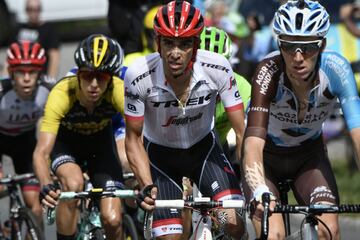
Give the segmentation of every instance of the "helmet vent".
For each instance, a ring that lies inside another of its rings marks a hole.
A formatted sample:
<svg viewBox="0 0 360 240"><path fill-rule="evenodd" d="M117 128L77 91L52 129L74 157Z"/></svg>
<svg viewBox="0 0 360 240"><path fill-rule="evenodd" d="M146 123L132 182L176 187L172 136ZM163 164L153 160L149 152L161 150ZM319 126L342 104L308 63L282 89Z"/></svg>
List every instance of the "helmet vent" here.
<svg viewBox="0 0 360 240"><path fill-rule="evenodd" d="M295 22L295 26L297 30L300 30L302 26L303 18L303 14L301 13L297 13L296 15Z"/></svg>
<svg viewBox="0 0 360 240"><path fill-rule="evenodd" d="M290 17L286 11L282 10L281 9L280 14L283 15L286 19L290 19Z"/></svg>
<svg viewBox="0 0 360 240"><path fill-rule="evenodd" d="M305 29L307 30L305 31L310 31L310 33L315 26L316 22L313 23Z"/></svg>
<svg viewBox="0 0 360 240"><path fill-rule="evenodd" d="M291 32L292 30L288 23L284 21L283 22L283 23L287 31Z"/></svg>
<svg viewBox="0 0 360 240"><path fill-rule="evenodd" d="M167 12L166 8L164 8L162 9L163 19L164 21L166 26L169 27L170 27L170 25ZM157 23L157 20L155 17L156 21Z"/></svg>
<svg viewBox="0 0 360 240"><path fill-rule="evenodd" d="M311 21L312 20L321 14L321 11L317 11L313 14L312 15L309 19Z"/></svg>
<svg viewBox="0 0 360 240"><path fill-rule="evenodd" d="M323 23L318 27L318 29L322 29L326 26L327 22L325 21L321 22Z"/></svg>
<svg viewBox="0 0 360 240"><path fill-rule="evenodd" d="M215 35L215 40L218 41L220 40L220 35L218 34Z"/></svg>

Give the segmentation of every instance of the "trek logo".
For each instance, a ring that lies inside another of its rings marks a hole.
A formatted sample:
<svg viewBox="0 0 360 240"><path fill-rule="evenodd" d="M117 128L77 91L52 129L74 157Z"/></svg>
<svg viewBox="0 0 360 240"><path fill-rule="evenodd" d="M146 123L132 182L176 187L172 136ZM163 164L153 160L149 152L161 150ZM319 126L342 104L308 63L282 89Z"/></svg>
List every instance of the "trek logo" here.
<svg viewBox="0 0 360 240"><path fill-rule="evenodd" d="M209 95L197 97L188 99L187 103L186 101L186 106L192 106L205 104L209 102L210 102L211 97L211 93L207 94ZM179 105L178 101L176 100L171 100L171 101L153 102L153 107L159 108L160 107L168 108L172 106L174 107L178 107Z"/></svg>
<svg viewBox="0 0 360 240"><path fill-rule="evenodd" d="M219 70L224 71L227 73L229 73L230 69L227 68L223 66L209 63L201 62L201 66L203 66Z"/></svg>
<svg viewBox="0 0 360 240"><path fill-rule="evenodd" d="M171 125L177 125L175 126L181 125L185 125L202 118L203 113L200 113L194 116L188 116L181 118L177 118L177 116L172 116L167 120L165 124L162 125L162 127L169 127Z"/></svg>
<svg viewBox="0 0 360 240"><path fill-rule="evenodd" d="M137 83L141 80L153 73L155 73L155 68L152 69L136 77L131 83L134 87L136 84Z"/></svg>
<svg viewBox="0 0 360 240"><path fill-rule="evenodd" d="M127 87L125 87L125 97L126 97L132 100L136 100L139 99L140 95L139 97L139 94L135 94L130 91L129 91Z"/></svg>

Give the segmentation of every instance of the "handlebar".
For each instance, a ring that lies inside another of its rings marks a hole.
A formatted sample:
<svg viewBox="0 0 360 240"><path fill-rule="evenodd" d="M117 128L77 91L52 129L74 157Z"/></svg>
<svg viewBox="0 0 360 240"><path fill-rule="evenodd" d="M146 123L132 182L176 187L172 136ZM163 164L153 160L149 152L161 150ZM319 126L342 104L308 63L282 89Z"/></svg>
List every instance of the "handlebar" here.
<svg viewBox="0 0 360 240"><path fill-rule="evenodd" d="M192 201L184 200L155 200L155 207L158 208L173 208L182 209L186 207L198 209L204 209L218 208L216 207L223 208L245 208L245 201L243 200L234 200L214 201L210 200L210 198L196 198Z"/></svg>
<svg viewBox="0 0 360 240"><path fill-rule="evenodd" d="M10 175L4 178L1 178L0 181L0 185L9 185L16 184L21 182L35 177L34 173L26 173L24 174L14 175L12 176Z"/></svg>
<svg viewBox="0 0 360 240"><path fill-rule="evenodd" d="M104 197L108 197L129 198L134 198L137 196L138 192L135 190L118 190L106 191L100 188L94 188L88 191L76 192L61 192L59 199L61 200L70 199L84 199L88 198L92 199Z"/></svg>
<svg viewBox="0 0 360 240"><path fill-rule="evenodd" d="M106 190L106 191L101 188L94 188L88 191L76 192L61 192L59 199L61 200L80 199L99 199L102 197L108 197L129 198L134 198L138 195L138 191L134 190ZM50 225L54 223L55 219L55 209L53 208L47 208L47 224Z"/></svg>
<svg viewBox="0 0 360 240"><path fill-rule="evenodd" d="M306 206L296 205L285 205L277 204L274 209L273 213L299 213L307 215L307 216L311 214L314 215L320 215L324 213L360 213L360 204L346 204L340 205L318 204L314 204ZM263 215L261 223L261 231L260 240L265 240L268 238L269 228L269 224L268 219L270 215L270 209L269 211L270 201L270 194L265 192L262 196L262 202L264 209Z"/></svg>

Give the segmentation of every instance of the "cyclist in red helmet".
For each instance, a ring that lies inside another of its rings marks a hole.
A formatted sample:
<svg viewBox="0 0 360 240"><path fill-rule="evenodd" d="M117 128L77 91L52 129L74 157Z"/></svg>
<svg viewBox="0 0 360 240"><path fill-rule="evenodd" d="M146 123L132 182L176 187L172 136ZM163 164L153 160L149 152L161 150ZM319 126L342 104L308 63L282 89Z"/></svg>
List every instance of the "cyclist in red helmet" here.
<svg viewBox="0 0 360 240"><path fill-rule="evenodd" d="M37 122L42 115L44 107L49 91L49 85L41 80L40 73L46 61L45 52L40 44L27 41L15 42L11 44L7 51L7 60L10 77L6 79L0 80L0 156L5 155L11 157L16 173L20 174L32 172L32 154L36 143L35 132ZM22 187L24 200L27 206L32 209L33 213L38 217L39 223L41 223L42 212L39 200L39 185L36 180L32 180L23 184ZM0 179L3 174L0 161ZM21 150L18 149L21 145Z"/></svg>
<svg viewBox="0 0 360 240"><path fill-rule="evenodd" d="M243 102L237 89L233 72L227 59L219 54L199 49L199 37L204 27L203 18L199 10L186 1L173 1L160 7L154 20L154 29L158 46L158 52L136 59L134 63L128 67L124 75L125 86L126 150L130 165L142 188L142 196L139 200L140 206L147 210L153 210L155 199L178 199L183 197L181 185L183 176L188 177L194 181L204 196L211 197L215 200L234 199L242 199L243 195L231 165L225 156L213 132L216 97L219 92L237 137L237 156L240 160L240 151L244 126ZM153 233L156 238L163 239L180 239L183 231L181 213L173 210L162 210L154 209ZM246 230L242 213L237 215L235 209L221 210L221 227L234 239L241 239L245 234Z"/></svg>

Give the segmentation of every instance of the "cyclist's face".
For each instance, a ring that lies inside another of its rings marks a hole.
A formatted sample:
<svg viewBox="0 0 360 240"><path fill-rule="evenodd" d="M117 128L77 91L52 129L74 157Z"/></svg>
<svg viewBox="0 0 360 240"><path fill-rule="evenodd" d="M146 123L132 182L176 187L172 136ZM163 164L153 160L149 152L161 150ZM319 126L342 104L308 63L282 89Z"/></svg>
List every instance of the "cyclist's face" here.
<svg viewBox="0 0 360 240"><path fill-rule="evenodd" d="M186 69L191 59L193 53L194 43L194 38L175 38L161 37L160 43L161 49L161 55L164 63L164 67L165 75L169 75L175 77L182 75Z"/></svg>
<svg viewBox="0 0 360 240"><path fill-rule="evenodd" d="M25 99L26 99L32 96L33 92L36 87L36 84L40 74L40 70L37 68L32 67L20 66L21 67L17 67L10 70L11 71L14 82L14 86L17 94L20 98Z"/></svg>
<svg viewBox="0 0 360 240"><path fill-rule="evenodd" d="M88 69L80 69L78 73L78 77L80 81L80 85L81 91L87 102L97 102L102 96L106 90L112 78L111 74L103 72L95 71Z"/></svg>
<svg viewBox="0 0 360 240"><path fill-rule="evenodd" d="M307 80L309 76L313 71L317 63L318 57L325 45L325 40L321 40L316 37L285 36L281 36L278 41L280 49L285 61L286 67L286 72L290 78L298 80Z"/></svg>
<svg viewBox="0 0 360 240"><path fill-rule="evenodd" d="M28 21L33 24L38 24L40 21L41 4L39 0L31 0L27 2L26 11L26 12L28 16Z"/></svg>

